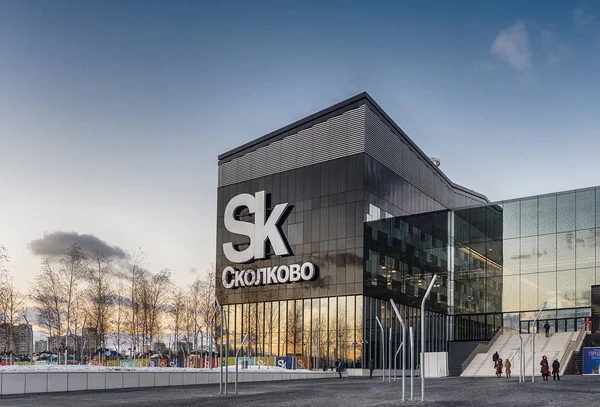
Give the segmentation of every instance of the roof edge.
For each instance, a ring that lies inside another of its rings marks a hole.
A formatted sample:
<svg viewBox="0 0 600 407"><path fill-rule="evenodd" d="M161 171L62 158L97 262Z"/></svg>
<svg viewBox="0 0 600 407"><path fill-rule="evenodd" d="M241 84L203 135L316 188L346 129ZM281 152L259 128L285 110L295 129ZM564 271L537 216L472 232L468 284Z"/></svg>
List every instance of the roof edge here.
<svg viewBox="0 0 600 407"><path fill-rule="evenodd" d="M349 105L354 104L364 99L373 102L373 99L369 96L367 92L362 92L358 94L329 107L308 116L267 134L219 155L218 160L220 161L249 148L279 135L290 131L296 128L319 119L320 118L328 115Z"/></svg>

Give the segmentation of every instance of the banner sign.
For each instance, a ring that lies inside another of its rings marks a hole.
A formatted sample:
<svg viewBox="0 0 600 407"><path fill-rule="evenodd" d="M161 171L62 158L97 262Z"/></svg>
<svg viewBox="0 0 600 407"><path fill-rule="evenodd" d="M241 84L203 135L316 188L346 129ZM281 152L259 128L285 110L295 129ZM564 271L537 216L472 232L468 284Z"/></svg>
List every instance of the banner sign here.
<svg viewBox="0 0 600 407"><path fill-rule="evenodd" d="M600 347L594 347L590 348L583 348L583 375L600 375Z"/></svg>
<svg viewBox="0 0 600 407"><path fill-rule="evenodd" d="M127 360L121 360L120 362L120 366L122 367L129 368L133 368L135 367L135 363L134 360L130 359L125 359Z"/></svg>

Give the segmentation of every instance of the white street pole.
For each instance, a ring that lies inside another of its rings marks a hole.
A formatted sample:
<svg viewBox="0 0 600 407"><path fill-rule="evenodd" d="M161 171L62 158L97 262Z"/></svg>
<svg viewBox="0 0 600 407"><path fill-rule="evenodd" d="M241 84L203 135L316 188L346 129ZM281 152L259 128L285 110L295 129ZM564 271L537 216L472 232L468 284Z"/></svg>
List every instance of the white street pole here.
<svg viewBox="0 0 600 407"><path fill-rule="evenodd" d="M533 337L532 338L532 383L535 382L535 338L536 334L535 330L537 321L544 307L542 307L537 314L534 320L532 330Z"/></svg>
<svg viewBox="0 0 600 407"><path fill-rule="evenodd" d="M216 315L218 308L216 305L214 310L213 315L211 319L211 331L210 331L208 340L210 341L209 344L209 368L212 372L213 364L213 357L214 357L213 353L214 347L213 349L214 335L214 328Z"/></svg>
<svg viewBox="0 0 600 407"><path fill-rule="evenodd" d="M415 400L414 399L414 337L413 328L412 325L409 329L410 352L411 361L410 362L411 371L410 380L410 387L411 401Z"/></svg>
<svg viewBox="0 0 600 407"><path fill-rule="evenodd" d="M376 315L376 320L381 330L381 334L382 352L382 367L383 375L382 373L383 378L383 382L385 382L385 337L384 330L380 321L380 319Z"/></svg>
<svg viewBox="0 0 600 407"><path fill-rule="evenodd" d="M388 351L388 383L391 383L391 373L392 359L391 361L392 355L392 351L391 353L392 347L392 329L390 326L389 331Z"/></svg>
<svg viewBox="0 0 600 407"><path fill-rule="evenodd" d="M421 385L421 391L422 401L424 401L425 387L425 379L424 375L425 371L424 367L425 361L425 303L430 294L436 279L437 275L434 274L431 282L423 298L421 305L421 359L420 363Z"/></svg>
<svg viewBox="0 0 600 407"><path fill-rule="evenodd" d="M220 347L219 351L220 359L220 381L219 394L223 394L222 386L223 388L223 348L222 344L223 338L223 312L222 308L218 299L215 295L215 299L217 307L220 312L221 319L220 340ZM216 312L215 314L215 319L216 317Z"/></svg>
<svg viewBox="0 0 600 407"><path fill-rule="evenodd" d="M391 298L390 302L393 309L400 323L402 331L402 342L397 351L395 356L394 363L396 363L397 357L398 352L402 349L402 401L405 402L405 376L406 354L406 327L401 315L396 306L395 302ZM396 378L396 365L394 368L394 378Z"/></svg>
<svg viewBox="0 0 600 407"><path fill-rule="evenodd" d="M228 354L229 348L229 333L228 328L226 310L222 309L223 320L222 325L226 326L225 327L225 354L226 354L225 358L226 362L225 373L225 379L224 390L226 396L228 393L228 364L229 358Z"/></svg>
<svg viewBox="0 0 600 407"><path fill-rule="evenodd" d="M239 357L239 353L242 349L243 346L247 340L249 335L249 333L248 332L245 336L236 353L236 361L235 380L235 394L239 393L238 392L237 388L238 382L238 366L239 362L238 361Z"/></svg>

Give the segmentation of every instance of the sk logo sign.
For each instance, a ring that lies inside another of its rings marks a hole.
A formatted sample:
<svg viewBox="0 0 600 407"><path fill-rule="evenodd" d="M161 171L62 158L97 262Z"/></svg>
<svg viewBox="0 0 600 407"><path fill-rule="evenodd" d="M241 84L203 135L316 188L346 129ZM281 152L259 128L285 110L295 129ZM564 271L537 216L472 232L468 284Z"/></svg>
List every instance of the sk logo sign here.
<svg viewBox="0 0 600 407"><path fill-rule="evenodd" d="M286 368L286 364L285 360L278 360L277 363L278 366L282 368Z"/></svg>
<svg viewBox="0 0 600 407"><path fill-rule="evenodd" d="M234 247L233 243L229 242L223 244L223 250L225 255L231 262L238 263L243 263L251 261L253 259L262 259L266 258L266 241L269 240L276 254L280 256L289 255L290 252L282 235L279 227L285 212L288 207L287 203L276 205L273 209L269 217L266 216L266 195L265 191L259 191L254 196L245 193L233 197L227 204L224 215L224 224L227 230L233 233L246 236L250 238L250 244L246 249L239 251ZM236 214L239 208L247 207L250 214L255 214L255 222L254 224L236 219Z"/></svg>

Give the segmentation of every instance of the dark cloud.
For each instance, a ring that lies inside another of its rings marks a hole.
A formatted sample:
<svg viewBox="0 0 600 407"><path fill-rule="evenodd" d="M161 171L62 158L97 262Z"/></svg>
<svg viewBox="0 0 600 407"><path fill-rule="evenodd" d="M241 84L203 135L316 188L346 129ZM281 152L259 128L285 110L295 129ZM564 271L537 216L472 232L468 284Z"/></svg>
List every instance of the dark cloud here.
<svg viewBox="0 0 600 407"><path fill-rule="evenodd" d="M112 246L95 236L88 234L80 234L73 232L56 231L51 233L46 233L42 238L32 241L29 245L30 250L36 255L47 257L59 257L65 254L68 248L76 243L85 249L91 252L96 250L102 254L107 258L112 259L125 259L128 257L125 251L121 248L117 246Z"/></svg>

